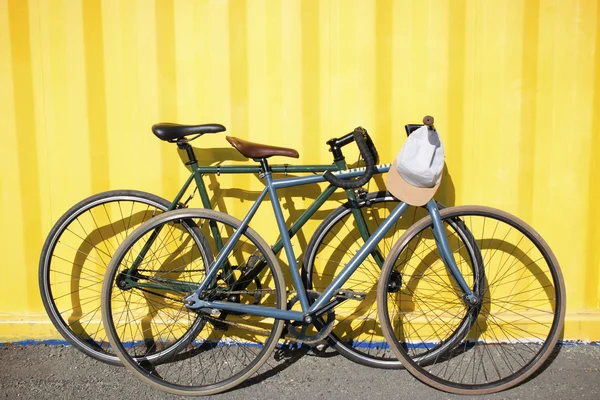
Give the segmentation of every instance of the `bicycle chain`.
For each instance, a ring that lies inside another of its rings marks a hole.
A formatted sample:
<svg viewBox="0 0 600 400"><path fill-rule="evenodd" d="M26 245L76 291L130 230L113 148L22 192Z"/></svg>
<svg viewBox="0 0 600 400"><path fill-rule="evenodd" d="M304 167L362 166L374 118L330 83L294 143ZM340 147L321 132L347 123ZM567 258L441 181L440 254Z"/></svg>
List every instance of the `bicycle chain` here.
<svg viewBox="0 0 600 400"><path fill-rule="evenodd" d="M224 324L240 328L252 332L264 335L269 336L271 332L251 327L230 321L214 317L208 314L202 313L202 317L215 322L213 325L218 324ZM294 343L314 344L322 342L324 339L314 341L308 340L300 340L288 334L279 338ZM180 299L171 298L165 295L159 294L147 289L137 287L138 290L145 292L174 301L179 301ZM246 291L233 291L228 294L242 294L249 293ZM327 328L325 336L329 335L333 328L333 324ZM263 291L260 293L275 293L274 289L269 291ZM297 292L295 291L286 291L288 296ZM305 291L319 294L319 292L312 290Z"/></svg>

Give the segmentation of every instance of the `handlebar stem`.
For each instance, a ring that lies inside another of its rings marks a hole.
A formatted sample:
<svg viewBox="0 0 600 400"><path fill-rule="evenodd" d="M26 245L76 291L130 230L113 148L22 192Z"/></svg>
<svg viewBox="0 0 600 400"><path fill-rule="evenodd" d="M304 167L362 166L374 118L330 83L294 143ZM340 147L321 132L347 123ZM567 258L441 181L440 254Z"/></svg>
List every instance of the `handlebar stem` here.
<svg viewBox="0 0 600 400"><path fill-rule="evenodd" d="M185 163L185 165L188 165L197 164L197 160L194 152L191 145L186 141L177 141L177 145L179 149L185 150L189 159L190 160Z"/></svg>
<svg viewBox="0 0 600 400"><path fill-rule="evenodd" d="M345 158L341 150L342 147L354 141L353 133L351 133L346 135L341 138L332 138L326 142L330 147L329 151L333 154L334 162L342 161L346 159Z"/></svg>

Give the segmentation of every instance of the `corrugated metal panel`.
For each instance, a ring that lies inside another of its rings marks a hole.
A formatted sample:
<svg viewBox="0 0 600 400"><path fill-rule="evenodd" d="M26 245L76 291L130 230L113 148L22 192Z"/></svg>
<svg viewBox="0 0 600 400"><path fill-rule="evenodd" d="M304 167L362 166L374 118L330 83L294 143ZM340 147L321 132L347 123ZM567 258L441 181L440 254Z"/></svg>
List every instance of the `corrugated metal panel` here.
<svg viewBox="0 0 600 400"><path fill-rule="evenodd" d="M1 159L1 288L1 337L40 337L49 335L37 289L37 261L46 232L64 211L81 198L111 188L137 188L172 198L187 174L172 145L161 143L150 134L150 126L160 120L187 123L221 122L232 136L298 148L303 163L329 162L324 141L361 125L369 128L383 160L391 159L404 141L403 124L420 120L425 113L434 115L446 146L448 174L439 200L449 204L486 204L510 211L533 225L548 240L562 265L568 292L568 320L565 337L600 339L600 231L600 160L600 8L596 1L334 1L220 1L0 0L0 119L3 123ZM254 176L221 177L218 181L228 212L241 216L261 184ZM195 142L203 148L229 148L221 134ZM267 221L257 230L274 240ZM206 160L228 153L201 151ZM14 321L43 323L15 328ZM301 196L290 207L303 208ZM266 206L261 220L270 221Z"/></svg>

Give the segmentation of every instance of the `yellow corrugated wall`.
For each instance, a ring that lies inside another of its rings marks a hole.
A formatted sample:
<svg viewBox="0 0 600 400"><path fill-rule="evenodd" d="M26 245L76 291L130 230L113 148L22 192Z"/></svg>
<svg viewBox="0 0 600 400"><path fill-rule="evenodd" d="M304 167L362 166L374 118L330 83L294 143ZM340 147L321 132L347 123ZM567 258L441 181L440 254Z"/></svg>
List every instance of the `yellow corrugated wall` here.
<svg viewBox="0 0 600 400"><path fill-rule="evenodd" d="M0 292L0 340L56 337L44 313L37 286L38 258L46 233L65 210L84 197L107 189L136 188L172 198L188 174L172 145L158 141L149 130L158 120L185 123L223 122L229 134L254 141L296 147L303 163L327 163L331 159L324 142L362 125L368 129L378 147L382 160L390 160L405 140L404 123L418 123L424 114L433 114L446 147L446 161L453 185L439 196L446 203L491 205L514 213L535 227L553 248L564 272L568 298L565 339L600 340L600 6L596 0L487 1L193 0L0 0L0 121L1 125ZM229 213L240 217L249 206L242 193L260 191L262 183L253 176L218 177ZM198 147L229 148L222 133L195 141ZM275 239L267 208L256 229L270 240ZM302 197L286 207L304 207ZM300 237L296 252L308 239Z"/></svg>

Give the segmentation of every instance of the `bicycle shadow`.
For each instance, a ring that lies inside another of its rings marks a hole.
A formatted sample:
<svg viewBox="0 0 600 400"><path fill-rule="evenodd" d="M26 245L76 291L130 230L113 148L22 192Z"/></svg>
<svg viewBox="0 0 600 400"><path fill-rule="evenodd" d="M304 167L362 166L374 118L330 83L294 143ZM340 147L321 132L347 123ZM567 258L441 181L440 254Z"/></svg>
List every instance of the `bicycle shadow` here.
<svg viewBox="0 0 600 400"><path fill-rule="evenodd" d="M228 162L232 161L239 162L245 162L250 160L244 156L238 151L232 147L218 148L200 148L192 146L192 149L198 161L199 165L206 165L210 166L215 165L220 165L224 162ZM191 174L192 170L190 166L186 164L189 160L186 151L178 148L178 154L183 164Z"/></svg>

